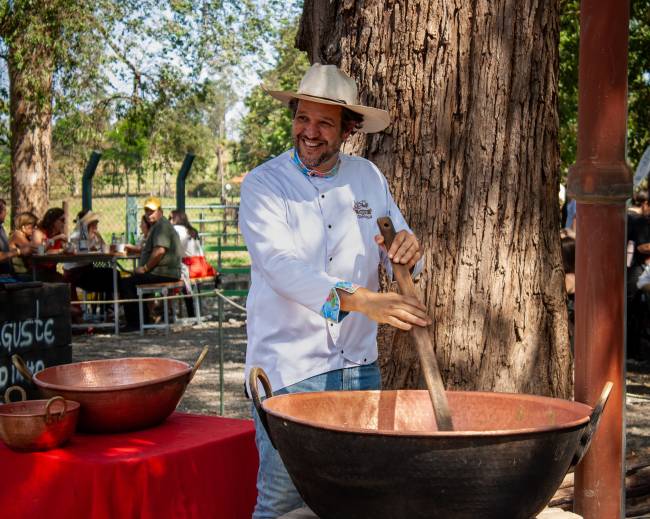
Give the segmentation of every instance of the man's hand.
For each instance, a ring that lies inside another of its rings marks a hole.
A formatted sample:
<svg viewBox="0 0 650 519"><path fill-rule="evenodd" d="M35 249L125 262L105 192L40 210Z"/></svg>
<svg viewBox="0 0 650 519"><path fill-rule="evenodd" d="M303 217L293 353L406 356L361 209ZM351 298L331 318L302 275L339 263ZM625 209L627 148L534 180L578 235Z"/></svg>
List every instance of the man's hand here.
<svg viewBox="0 0 650 519"><path fill-rule="evenodd" d="M420 246L418 241L414 234L412 234L404 229L396 234L392 244L388 252L388 256L393 262L403 264L407 266L410 271L422 256ZM385 249L384 239L382 235L378 233L375 237L376 243Z"/></svg>
<svg viewBox="0 0 650 519"><path fill-rule="evenodd" d="M428 316L424 305L415 298L401 295L396 293L377 293L362 287L352 294L339 289L340 308L345 311L359 311L376 322L388 324L402 330L408 331L415 325L424 327L430 325L432 321Z"/></svg>
<svg viewBox="0 0 650 519"><path fill-rule="evenodd" d="M166 248L158 246L154 247L149 258L145 269L145 265L137 268L133 271L137 274L143 274L151 271L155 268L166 253Z"/></svg>
<svg viewBox="0 0 650 519"><path fill-rule="evenodd" d="M650 243L645 243L638 245L637 249L639 253L644 254L649 254L650 256Z"/></svg>

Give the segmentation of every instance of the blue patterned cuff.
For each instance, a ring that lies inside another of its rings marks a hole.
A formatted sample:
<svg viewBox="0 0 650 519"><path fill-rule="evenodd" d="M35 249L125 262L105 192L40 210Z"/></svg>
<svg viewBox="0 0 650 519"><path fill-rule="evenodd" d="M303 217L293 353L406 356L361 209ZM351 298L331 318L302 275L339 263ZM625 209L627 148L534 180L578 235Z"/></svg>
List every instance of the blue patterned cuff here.
<svg viewBox="0 0 650 519"><path fill-rule="evenodd" d="M354 293L360 286L350 282L337 282L333 288L331 289L327 299L321 309L321 315L326 319L338 323L342 321L344 317L350 313L340 310L340 299L337 290L337 288L349 293Z"/></svg>

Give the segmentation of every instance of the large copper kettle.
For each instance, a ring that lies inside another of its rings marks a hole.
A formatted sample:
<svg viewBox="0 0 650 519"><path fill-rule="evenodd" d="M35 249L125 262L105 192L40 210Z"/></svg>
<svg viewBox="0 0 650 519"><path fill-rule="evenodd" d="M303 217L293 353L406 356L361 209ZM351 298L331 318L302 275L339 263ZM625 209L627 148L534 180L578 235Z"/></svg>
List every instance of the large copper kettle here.
<svg viewBox="0 0 650 519"><path fill-rule="evenodd" d="M579 463L589 444L611 388L611 383L607 385L598 404L594 408L582 403L531 395L481 392L446 392L455 427L453 431L438 431L428 391L411 390L393 391L340 391L279 395L260 401L256 380L262 381L266 395L273 395L268 380L262 369L254 368L249 381L255 406L296 487L306 503L322 519L416 519L433 518L456 519L529 519L545 507L571 466Z"/></svg>

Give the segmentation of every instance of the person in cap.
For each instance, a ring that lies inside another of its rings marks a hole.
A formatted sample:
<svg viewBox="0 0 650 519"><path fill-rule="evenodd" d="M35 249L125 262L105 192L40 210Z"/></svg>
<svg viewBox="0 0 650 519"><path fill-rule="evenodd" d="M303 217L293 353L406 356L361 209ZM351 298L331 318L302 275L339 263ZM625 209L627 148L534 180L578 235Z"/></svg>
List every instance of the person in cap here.
<svg viewBox="0 0 650 519"><path fill-rule="evenodd" d="M144 207L145 217L151 225L150 231L142 248L138 266L131 277L120 279L120 294L123 299L137 299L137 285L170 282L179 280L181 276L181 267L182 249L179 237L171 223L163 216L161 200L156 197L149 197L145 202ZM125 303L125 314L127 323L126 330L132 330L139 329L139 311L137 303ZM145 321L149 320L148 306L144 305Z"/></svg>
<svg viewBox="0 0 650 519"><path fill-rule="evenodd" d="M70 284L74 294L77 287L89 292L113 295L113 270L107 266L89 261L85 262L67 262L63 264L64 272L64 279ZM70 241L79 252L79 244L81 237L85 235L87 251L102 251L105 247L105 242L99 231L100 215L90 210L82 210L77 214L75 230L70 235Z"/></svg>
<svg viewBox="0 0 650 519"><path fill-rule="evenodd" d="M391 274L390 260L407 265L416 276L421 269L422 249L391 196L386 179L374 164L365 159L340 153L341 145L356 131L368 133L382 131L390 122L386 111L358 104L356 83L335 66L314 64L303 77L297 92L267 91L270 95L284 102L293 112L292 133L294 148L256 168L246 175L241 188L240 225L252 262L251 285L247 302L247 321L246 380L252 367L261 366L268 375L274 394L326 390L378 389L380 385L376 336L378 323L387 323L403 330L431 324L425 308L417 299L393 293L379 293L378 267L382 263ZM253 411L260 462L258 477L258 498L253 517L257 519L277 517L301 506L302 502L257 416ZM376 222L381 216L390 216L398 233L389 251L385 250Z"/></svg>

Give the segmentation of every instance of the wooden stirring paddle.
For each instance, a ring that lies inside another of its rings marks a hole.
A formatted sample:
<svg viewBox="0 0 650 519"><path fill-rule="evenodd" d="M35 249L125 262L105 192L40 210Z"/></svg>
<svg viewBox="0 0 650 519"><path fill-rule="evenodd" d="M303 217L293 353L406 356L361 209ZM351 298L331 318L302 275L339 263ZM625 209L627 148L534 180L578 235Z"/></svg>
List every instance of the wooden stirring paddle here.
<svg viewBox="0 0 650 519"><path fill-rule="evenodd" d="M453 424L445 390L430 335L427 328L415 325L411 328L410 333L415 343L426 383L431 400L438 430L443 431L453 431ZM400 294L417 298L414 282L406 265L393 262L392 265L394 277L398 285ZM376 220L384 240L387 251L389 250L395 236L395 230L390 217L381 217Z"/></svg>

